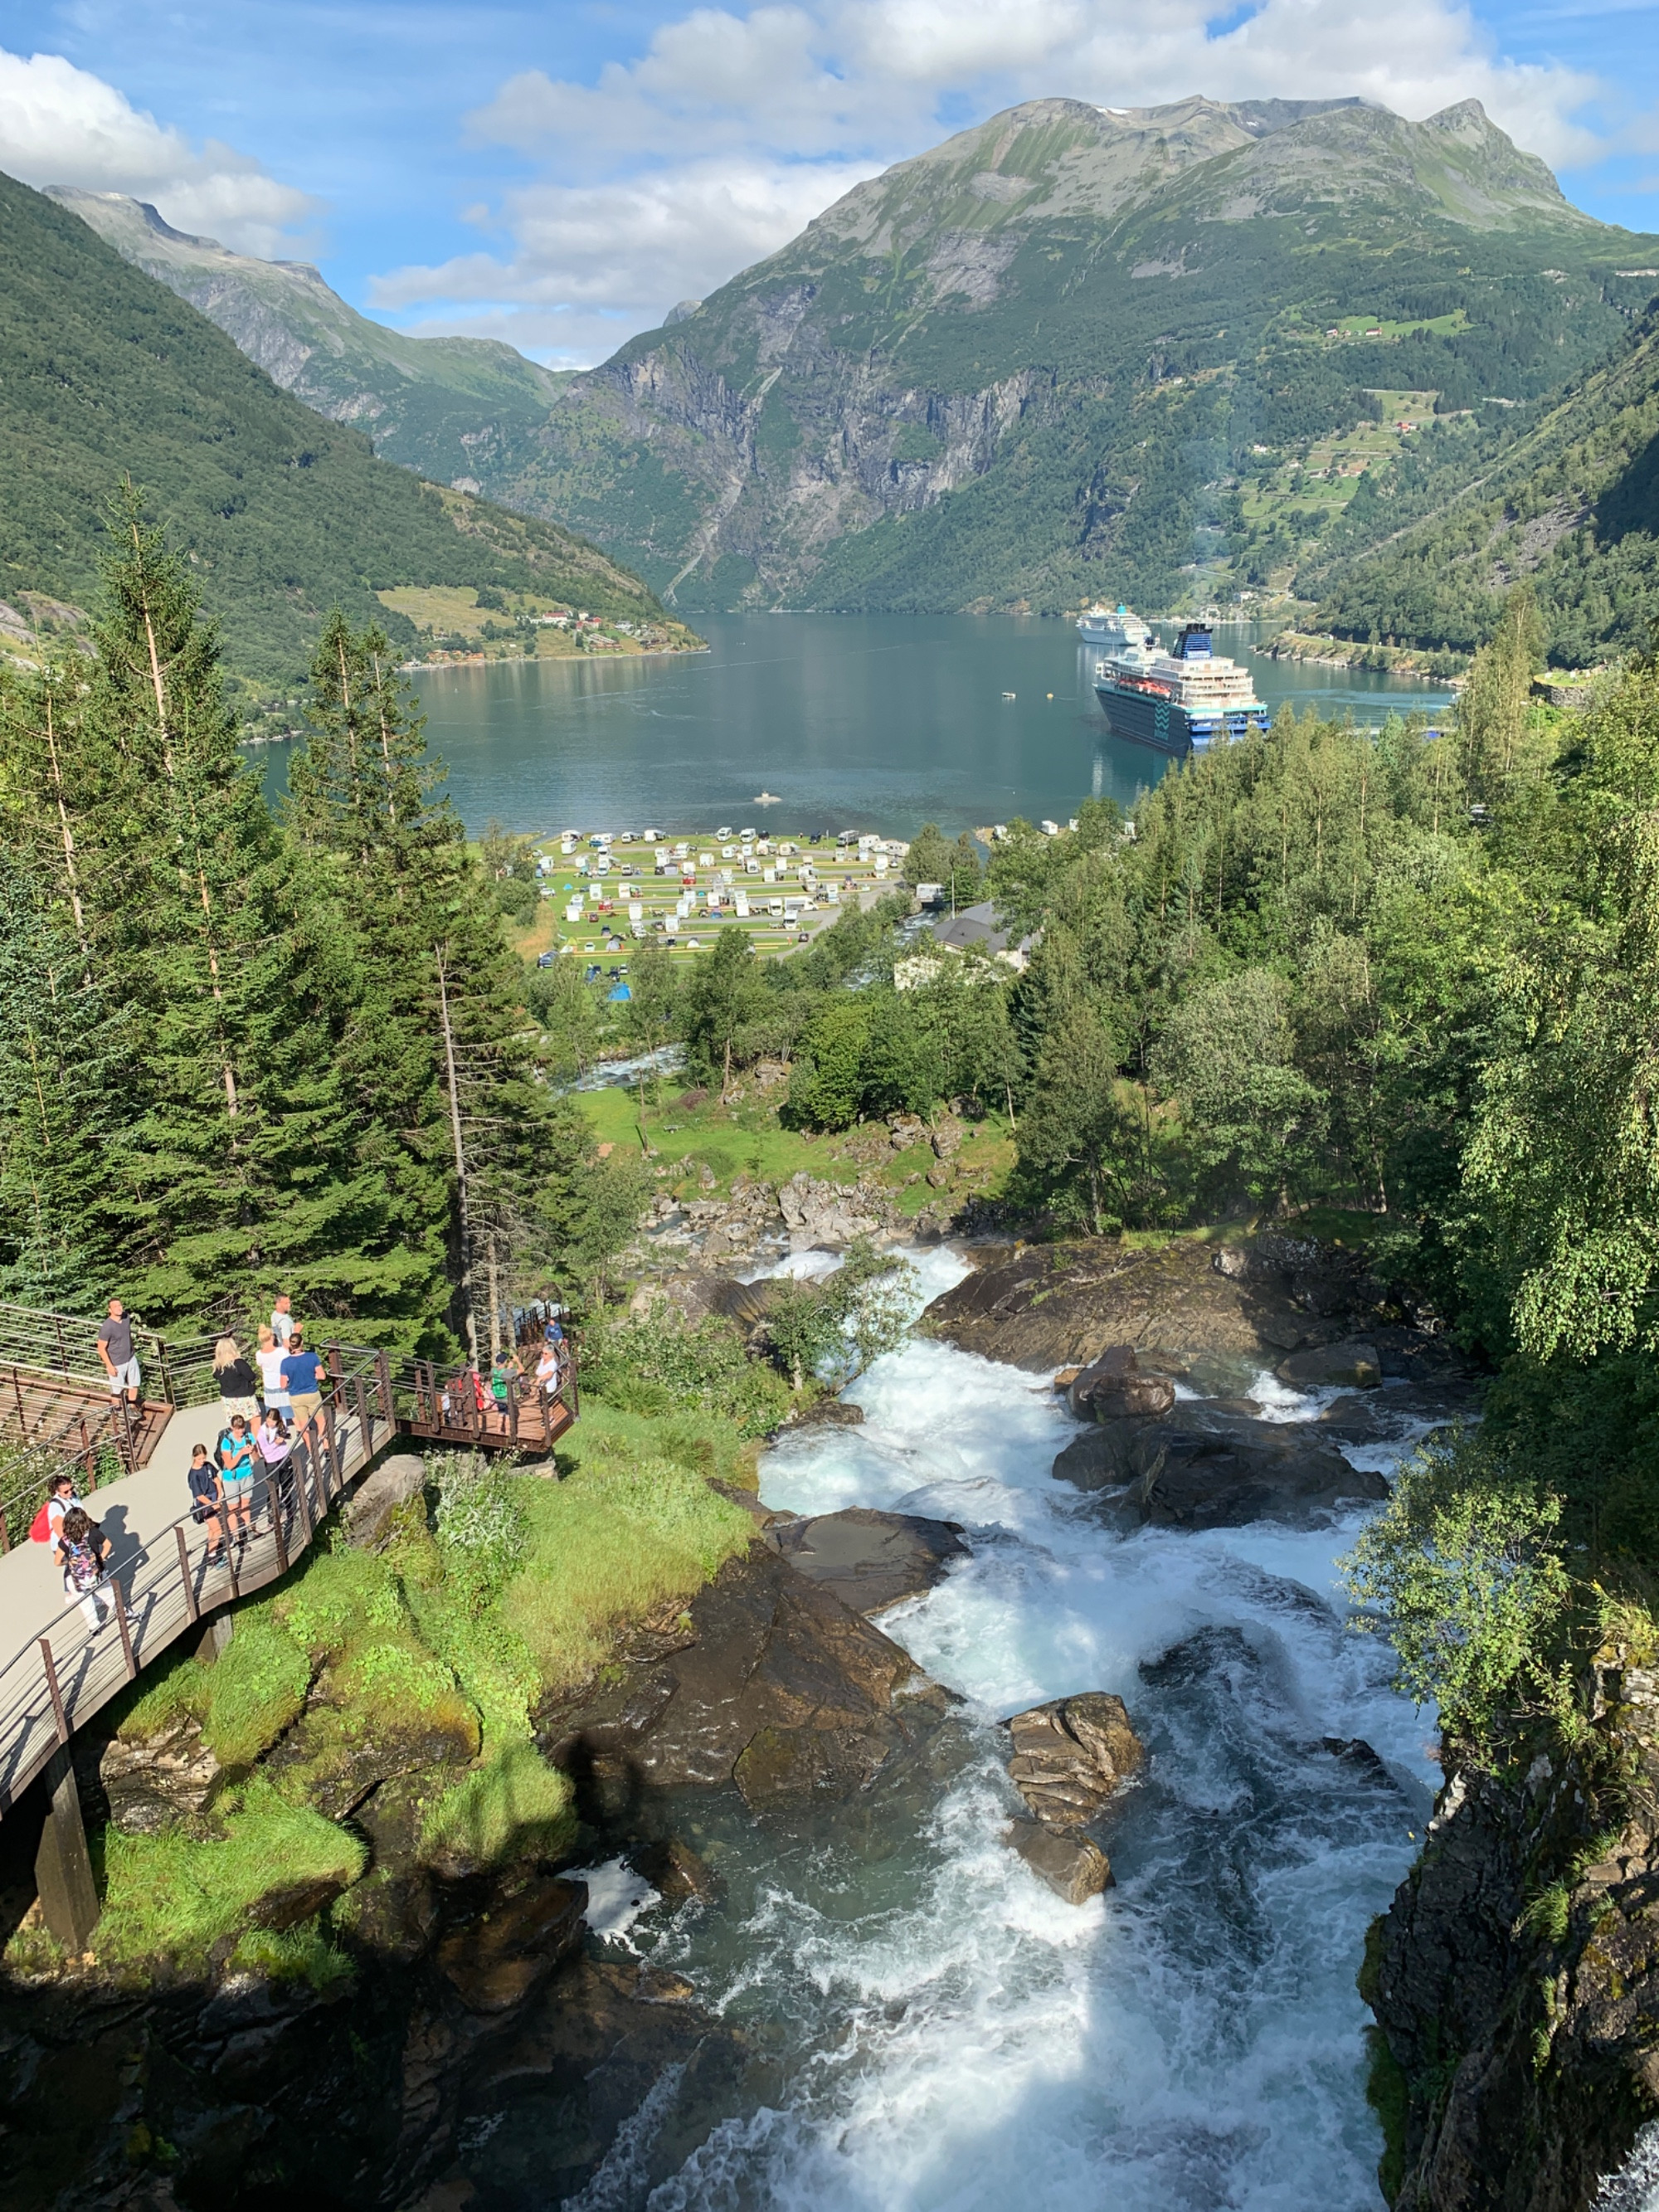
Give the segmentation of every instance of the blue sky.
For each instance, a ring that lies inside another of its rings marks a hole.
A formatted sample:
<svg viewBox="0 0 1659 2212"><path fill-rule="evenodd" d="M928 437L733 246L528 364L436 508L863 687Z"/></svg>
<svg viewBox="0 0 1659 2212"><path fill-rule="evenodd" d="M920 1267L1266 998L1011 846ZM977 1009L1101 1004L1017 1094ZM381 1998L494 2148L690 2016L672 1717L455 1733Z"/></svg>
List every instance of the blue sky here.
<svg viewBox="0 0 1659 2212"><path fill-rule="evenodd" d="M1577 204L1630 228L1659 230L1659 3L1462 8L1444 0L1394 0L1387 10L1345 0L1261 0L1216 17L1205 0L765 0L765 4L435 5L426 0L367 0L329 7L276 0L79 0L44 7L0 0L0 167L27 179L137 192L174 223L251 251L312 258L353 304L403 327L496 334L556 362L587 362L781 243L854 181L1021 97L1057 93L1128 106L1201 91L1219 98L1360 93L1415 117L1473 94L1522 144L1545 155Z"/></svg>

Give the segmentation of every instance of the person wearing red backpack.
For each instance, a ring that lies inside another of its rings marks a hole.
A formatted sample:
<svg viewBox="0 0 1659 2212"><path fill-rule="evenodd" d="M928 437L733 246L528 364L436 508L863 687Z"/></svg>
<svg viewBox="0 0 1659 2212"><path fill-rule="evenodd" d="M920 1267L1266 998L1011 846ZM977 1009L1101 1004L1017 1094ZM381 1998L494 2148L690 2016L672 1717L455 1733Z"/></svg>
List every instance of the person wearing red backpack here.
<svg viewBox="0 0 1659 2212"><path fill-rule="evenodd" d="M64 1516L69 1510L80 1505L73 1474L64 1471L53 1477L49 1485L47 1497L31 1524L29 1534L33 1542L56 1544L59 1539Z"/></svg>

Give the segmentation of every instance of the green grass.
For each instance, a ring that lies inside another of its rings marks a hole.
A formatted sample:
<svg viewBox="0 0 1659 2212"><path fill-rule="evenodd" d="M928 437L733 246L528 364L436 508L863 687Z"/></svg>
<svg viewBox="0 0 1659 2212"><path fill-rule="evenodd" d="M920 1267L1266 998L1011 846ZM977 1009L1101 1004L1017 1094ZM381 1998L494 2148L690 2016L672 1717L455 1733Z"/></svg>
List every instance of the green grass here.
<svg viewBox="0 0 1659 2212"><path fill-rule="evenodd" d="M582 1437L584 1460L563 1482L538 1486L525 1504L529 1559L500 1603L502 1617L528 1647L544 1685L556 1688L579 1680L602 1664L619 1626L693 1596L726 1558L744 1551L755 1533L749 1514L709 1488L702 1477L666 1457L641 1453L624 1419L611 1416L600 1435Z"/></svg>
<svg viewBox="0 0 1659 2212"><path fill-rule="evenodd" d="M802 1170L817 1178L851 1183L858 1179L857 1165L831 1157L831 1145L823 1139L780 1127L775 1109L750 1101L723 1107L714 1097L698 1107L682 1108L672 1091L659 1107L647 1103L645 1127L648 1146L661 1156L656 1164L667 1168L664 1188L693 1196L699 1193L696 1168L707 1164L720 1189L728 1189L739 1175L781 1183ZM580 1094L580 1103L605 1141L637 1150L641 1147L638 1091L617 1088Z"/></svg>
<svg viewBox="0 0 1659 2212"><path fill-rule="evenodd" d="M238 1611L231 1644L213 1665L193 1659L177 1659L121 1716L118 1732L127 1740L143 1741L186 1718L200 1722L204 1743L223 1766L233 1771L250 1766L299 1715L313 1674L310 1660L273 1617L267 1600Z"/></svg>
<svg viewBox="0 0 1659 2212"><path fill-rule="evenodd" d="M422 1834L422 1852L429 1859L458 1856L479 1866L495 1866L531 1852L555 1857L575 1843L578 1826L571 1782L563 1772L550 1765L530 1743L510 1743L447 1791L428 1815Z"/></svg>
<svg viewBox="0 0 1659 2212"><path fill-rule="evenodd" d="M202 1968L212 1947L226 1936L249 1930L255 1910L274 1888L315 1881L346 1887L362 1873L368 1853L360 1840L314 1812L287 1802L264 1777L255 1776L223 1802L222 1836L203 1839L175 1828L154 1836L132 1836L107 1829L103 1840L105 1901L94 1942L100 1962L118 1966L145 1966L165 1957L185 1970Z"/></svg>

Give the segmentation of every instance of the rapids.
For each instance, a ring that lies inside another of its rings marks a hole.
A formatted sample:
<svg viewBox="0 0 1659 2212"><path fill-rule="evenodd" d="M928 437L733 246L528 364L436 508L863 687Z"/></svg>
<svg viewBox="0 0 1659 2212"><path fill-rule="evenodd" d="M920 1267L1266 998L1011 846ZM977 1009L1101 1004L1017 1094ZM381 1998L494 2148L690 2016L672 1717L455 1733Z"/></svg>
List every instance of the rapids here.
<svg viewBox="0 0 1659 2212"><path fill-rule="evenodd" d="M1332 1567L1361 1516L1306 1533L1265 1525L1200 1535L1110 1533L1049 1468L1072 1425L1046 1381L921 1340L880 1360L847 1392L866 1409L863 1428L812 1430L772 1449L761 1468L766 1503L805 1514L857 1504L916 1510L963 1523L973 1555L940 1586L879 1625L964 1701L963 1751L936 1789L783 1831L761 1830L712 1805L694 1838L726 1886L719 1910L639 1918L628 1940L680 1974L755 2050L763 2094L650 2188L653 2098L635 2116L579 2203L588 2212L1345 2212L1378 2206L1379 2133L1364 2100L1365 2012L1353 1986L1367 1925L1404 1875L1431 1802L1433 1721L1389 1692L1387 1645L1346 1632ZM1121 1693L1152 1756L1105 1832L1117 1886L1080 1909L1060 1903L999 1838L1018 1802L1003 1771L1000 1717L1037 1701L1085 1688ZM963 1268L949 1251L917 1255L922 1297L937 1296ZM1305 1418L1317 1405L1273 1386L1277 1418ZM1352 1738L1369 1743L1382 1765L1342 1750Z"/></svg>

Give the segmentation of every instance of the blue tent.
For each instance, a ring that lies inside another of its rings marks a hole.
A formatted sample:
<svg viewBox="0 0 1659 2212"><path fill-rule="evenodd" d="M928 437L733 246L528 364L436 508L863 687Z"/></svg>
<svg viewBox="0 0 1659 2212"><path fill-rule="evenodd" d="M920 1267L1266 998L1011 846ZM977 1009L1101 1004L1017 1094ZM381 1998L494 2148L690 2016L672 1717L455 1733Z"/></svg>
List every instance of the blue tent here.
<svg viewBox="0 0 1659 2212"><path fill-rule="evenodd" d="M631 991L627 982L623 981L617 983L606 996L609 1002L631 1002Z"/></svg>

